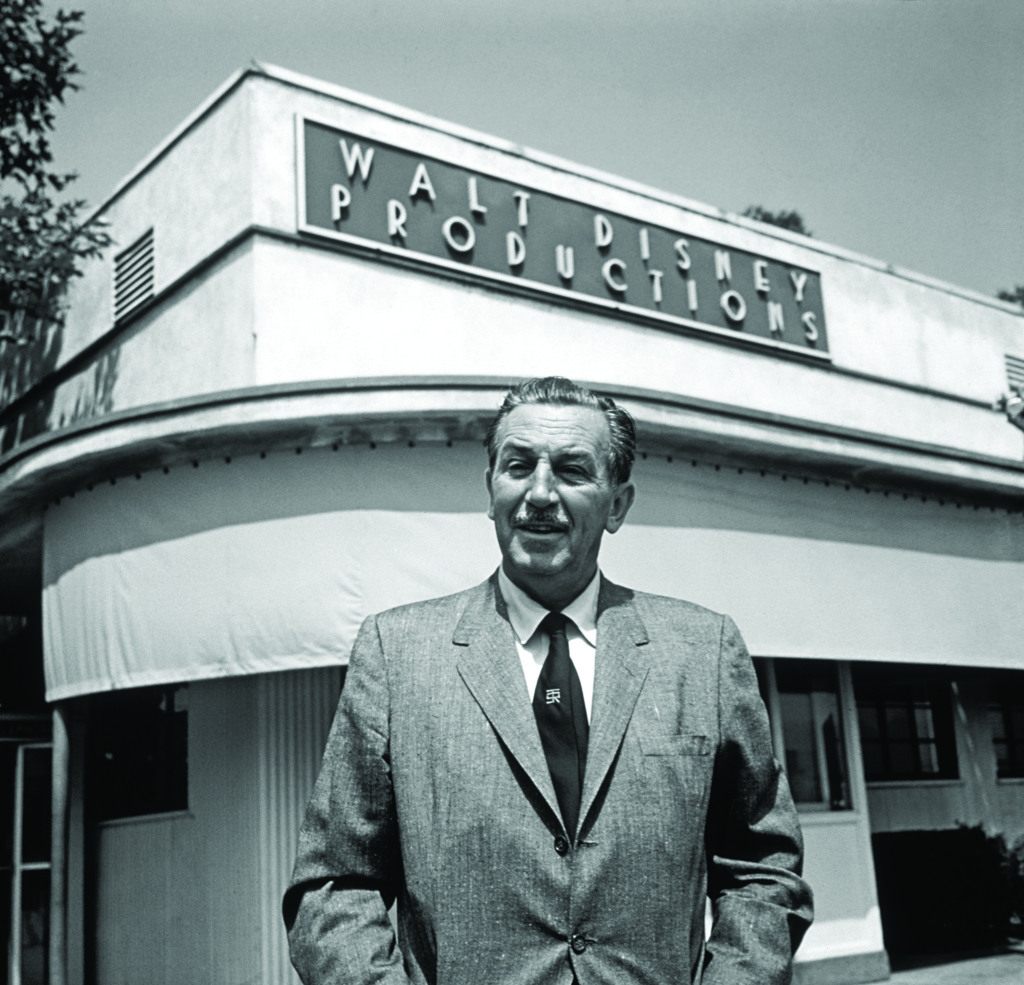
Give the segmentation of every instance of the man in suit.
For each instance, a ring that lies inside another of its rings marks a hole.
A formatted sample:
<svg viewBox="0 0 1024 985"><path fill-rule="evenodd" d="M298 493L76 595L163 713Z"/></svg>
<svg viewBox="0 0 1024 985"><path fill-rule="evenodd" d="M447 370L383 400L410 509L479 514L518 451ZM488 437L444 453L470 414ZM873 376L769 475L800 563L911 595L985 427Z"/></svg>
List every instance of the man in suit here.
<svg viewBox="0 0 1024 985"><path fill-rule="evenodd" d="M510 390L488 434L487 491L503 563L486 583L453 596L393 609L365 621L354 646L346 682L300 837L297 861L284 906L293 963L307 985L332 983L578 985L701 983L705 985L782 985L790 980L792 955L811 919L811 892L800 876L803 843L787 783L772 755L768 725L749 657L732 620L692 604L629 590L604 580L596 565L602 535L619 530L633 501L634 426L626 411L561 377L524 382ZM705 941L705 900L711 900L713 924ZM397 899L397 934L387 913Z"/></svg>

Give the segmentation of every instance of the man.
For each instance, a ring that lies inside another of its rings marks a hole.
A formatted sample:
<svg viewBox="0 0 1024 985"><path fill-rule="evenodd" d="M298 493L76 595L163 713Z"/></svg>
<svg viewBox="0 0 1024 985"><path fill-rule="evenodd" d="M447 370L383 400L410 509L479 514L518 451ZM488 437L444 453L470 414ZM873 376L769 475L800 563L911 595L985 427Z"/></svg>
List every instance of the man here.
<svg viewBox="0 0 1024 985"><path fill-rule="evenodd" d="M802 842L789 790L771 751L767 722L749 657L731 620L689 603L631 591L604 580L596 566L602 535L619 530L633 501L634 427L626 411L561 377L526 382L511 389L488 434L486 487L503 563L487 583L456 595L389 611L365 621L354 647L345 687L301 833L296 867L284 902L293 962L307 985L353 982L542 985L702 982L706 985L780 985L790 980L792 954L811 919L811 893L800 877ZM714 924L705 943L705 899L711 898ZM387 913L397 898L397 936Z"/></svg>

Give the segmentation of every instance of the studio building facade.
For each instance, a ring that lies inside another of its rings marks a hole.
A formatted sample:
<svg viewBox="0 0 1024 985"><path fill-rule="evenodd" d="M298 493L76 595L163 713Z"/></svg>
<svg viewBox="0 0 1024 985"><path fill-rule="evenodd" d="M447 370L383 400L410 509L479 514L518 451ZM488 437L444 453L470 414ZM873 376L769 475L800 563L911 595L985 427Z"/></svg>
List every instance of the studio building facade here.
<svg viewBox="0 0 1024 985"><path fill-rule="evenodd" d="M292 982L279 910L301 819L358 624L372 611L477 584L495 569L499 555L485 511L483 432L510 380L566 374L622 402L639 422L638 499L625 528L605 542L602 567L612 580L731 613L754 654L777 745L801 811L818 917L797 955L797 981L822 984L885 979L893 954L927 945L899 920L910 909L964 927L927 881L932 840L953 839L967 864L944 879L971 896L986 846L1024 836L1024 437L994 402L1024 378L1024 319L1013 306L278 69L254 66L234 76L121 184L100 211L118 245L71 286L67 322L0 351L0 633L0 783L4 783L0 896L9 983Z"/></svg>

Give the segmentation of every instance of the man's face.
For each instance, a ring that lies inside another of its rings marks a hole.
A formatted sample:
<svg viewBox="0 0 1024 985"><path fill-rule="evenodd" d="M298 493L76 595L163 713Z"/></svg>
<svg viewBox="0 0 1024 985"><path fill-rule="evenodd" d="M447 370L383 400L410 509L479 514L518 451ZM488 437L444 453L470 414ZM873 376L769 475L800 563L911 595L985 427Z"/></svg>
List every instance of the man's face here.
<svg viewBox="0 0 1024 985"><path fill-rule="evenodd" d="M588 407L525 403L513 409L498 426L495 462L485 475L490 500L488 515L494 522L506 574L519 587L550 610L564 607L584 589L595 572L602 533L614 533L622 524L634 498L633 483L612 484L608 471L611 440L608 424L602 412Z"/></svg>

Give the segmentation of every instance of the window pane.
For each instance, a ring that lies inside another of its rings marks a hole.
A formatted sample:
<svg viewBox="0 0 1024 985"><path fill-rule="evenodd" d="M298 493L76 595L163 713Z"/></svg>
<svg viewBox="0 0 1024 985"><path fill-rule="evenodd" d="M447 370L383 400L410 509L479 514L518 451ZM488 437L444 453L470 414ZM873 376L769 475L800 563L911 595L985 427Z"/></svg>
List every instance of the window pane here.
<svg viewBox="0 0 1024 985"><path fill-rule="evenodd" d="M8 956L10 944L10 911L12 887L12 876L10 868L0 867L0 985L8 985Z"/></svg>
<svg viewBox="0 0 1024 985"><path fill-rule="evenodd" d="M988 708L987 718L992 736L995 742L1005 741L1007 737L1006 726L1006 719L1004 715L1003 707L998 705L993 705Z"/></svg>
<svg viewBox="0 0 1024 985"><path fill-rule="evenodd" d="M930 706L918 704L915 708L915 725L918 738L925 739L935 739L935 732L932 711Z"/></svg>
<svg viewBox="0 0 1024 985"><path fill-rule="evenodd" d="M827 779L827 787L831 809L848 809L852 806L847 778L845 751L837 696L829 695L827 713L819 715L819 732L823 746Z"/></svg>
<svg viewBox="0 0 1024 985"><path fill-rule="evenodd" d="M826 805L834 809L850 808L848 776L836 666L829 661L776 659L774 665L785 744L786 770L796 803Z"/></svg>
<svg viewBox="0 0 1024 985"><path fill-rule="evenodd" d="M890 768L893 777L912 777L915 773L915 763L911 744L907 742L894 742L889 745Z"/></svg>
<svg viewBox="0 0 1024 985"><path fill-rule="evenodd" d="M49 861L51 844L51 750L47 748L40 749L24 748L24 760L22 861L28 863Z"/></svg>
<svg viewBox="0 0 1024 985"><path fill-rule="evenodd" d="M878 712L874 706L863 706L858 708L858 719L860 730L862 741L874 741L878 739L880 735Z"/></svg>
<svg viewBox="0 0 1024 985"><path fill-rule="evenodd" d="M921 768L923 772L937 775L940 771L938 752L936 744L932 743L921 743L919 746L919 752L921 763Z"/></svg>
<svg viewBox="0 0 1024 985"><path fill-rule="evenodd" d="M154 687L95 696L90 707L89 774L88 793L93 814L97 821L187 809L187 707L182 694L184 688Z"/></svg>
<svg viewBox="0 0 1024 985"><path fill-rule="evenodd" d="M780 704L784 725L786 770L794 800L798 803L818 803L823 800L814 739L814 726L810 696L805 694L780 694Z"/></svg>
<svg viewBox="0 0 1024 985"><path fill-rule="evenodd" d="M1013 760L1009 767L1012 771L1012 775L1017 776L1024 776L1024 736L1014 742L1009 748L1010 758Z"/></svg>
<svg viewBox="0 0 1024 985"><path fill-rule="evenodd" d="M8 745L0 743L0 869L11 866L13 858L13 807L16 797L16 746L12 743ZM6 948L0 956L6 955Z"/></svg>
<svg viewBox="0 0 1024 985"><path fill-rule="evenodd" d="M22 873L21 942L20 964L22 985L46 985L48 964L49 906L50 872L46 870L30 870Z"/></svg>
<svg viewBox="0 0 1024 985"><path fill-rule="evenodd" d="M886 769L882 751L881 742L869 741L862 744L862 751L864 762L866 779L870 781L886 778Z"/></svg>
<svg viewBox="0 0 1024 985"><path fill-rule="evenodd" d="M1014 737L1020 737L1024 738L1024 705L1013 705L1010 714L1011 727Z"/></svg>
<svg viewBox="0 0 1024 985"><path fill-rule="evenodd" d="M895 705L889 704L886 708L885 716L887 734L890 740L902 740L907 739L911 736L910 721L907 708L903 705Z"/></svg>
<svg viewBox="0 0 1024 985"><path fill-rule="evenodd" d="M993 673L989 681L989 700L987 720L997 762L997 776L1001 778L1024 777L1024 671Z"/></svg>

